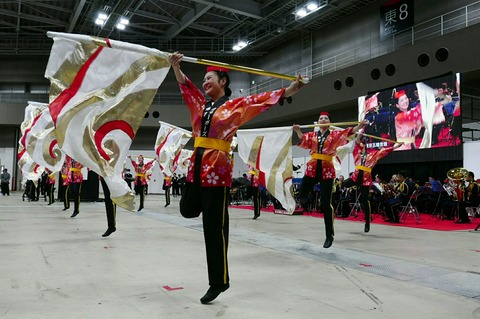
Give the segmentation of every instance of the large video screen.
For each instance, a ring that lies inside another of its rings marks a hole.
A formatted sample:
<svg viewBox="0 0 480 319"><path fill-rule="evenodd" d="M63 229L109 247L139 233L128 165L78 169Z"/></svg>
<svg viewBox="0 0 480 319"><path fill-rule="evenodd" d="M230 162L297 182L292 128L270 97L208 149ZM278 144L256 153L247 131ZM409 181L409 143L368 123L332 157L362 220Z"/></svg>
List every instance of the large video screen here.
<svg viewBox="0 0 480 319"><path fill-rule="evenodd" d="M448 74L426 80L400 85L396 87L381 90L358 98L359 120L368 119L372 124L366 127L365 133L372 136L367 139L367 148L376 148L394 144L390 141L404 142L387 161L391 163L398 162L408 162L438 160L457 160L462 158L461 143L460 74Z"/></svg>

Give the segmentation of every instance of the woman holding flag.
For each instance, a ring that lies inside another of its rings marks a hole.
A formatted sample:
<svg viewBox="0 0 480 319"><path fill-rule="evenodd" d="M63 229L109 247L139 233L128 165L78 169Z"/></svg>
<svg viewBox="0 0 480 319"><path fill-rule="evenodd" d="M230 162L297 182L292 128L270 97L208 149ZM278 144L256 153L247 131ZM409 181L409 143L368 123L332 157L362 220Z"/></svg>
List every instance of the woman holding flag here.
<svg viewBox="0 0 480 319"><path fill-rule="evenodd" d="M232 160L229 156L231 142L239 127L276 104L283 98L289 97L296 93L304 86L300 74L288 88L230 100L231 91L229 87L230 79L226 68L208 66L203 81L202 87L211 101L206 101L203 94L180 69L180 63L184 57L181 53L173 53L169 59L180 87L180 90L188 108L189 108L195 147L188 170L185 192L180 201L180 210L182 215L187 218L198 217L202 212L203 227L206 249L209 284L210 288L200 300L204 304L211 302L221 293L229 288L229 279L227 255L229 227L228 204L229 191L232 180Z"/></svg>
<svg viewBox="0 0 480 319"><path fill-rule="evenodd" d="M307 163L305 174L302 180L298 196L299 201L303 206L307 203L309 194L315 184L320 183L320 193L321 211L324 215L324 220L326 231L326 238L323 247L328 249L333 243L334 230L333 221L334 210L332 204L332 198L333 184L336 174L333 162L333 157L336 156L337 147L344 145L347 141L347 137L353 135L369 123L365 120L354 127L347 128L342 130L335 130L331 131L329 127L330 123L330 116L328 112L321 112L319 116L318 123L320 127L319 132L315 131L302 134L301 129L299 125L294 125L293 129L297 134L300 139L298 146L310 150L313 158Z"/></svg>

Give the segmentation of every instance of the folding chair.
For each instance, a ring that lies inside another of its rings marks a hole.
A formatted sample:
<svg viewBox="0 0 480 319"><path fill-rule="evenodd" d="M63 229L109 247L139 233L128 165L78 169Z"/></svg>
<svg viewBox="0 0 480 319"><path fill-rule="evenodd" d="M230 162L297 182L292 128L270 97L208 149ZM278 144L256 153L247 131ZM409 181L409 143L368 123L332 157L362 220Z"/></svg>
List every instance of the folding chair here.
<svg viewBox="0 0 480 319"><path fill-rule="evenodd" d="M416 202L418 195L418 190L417 191L416 189L410 197L406 206L401 206L400 205L401 209L399 213L399 218L400 222L404 221L406 218L408 214L412 214L416 220L417 224L421 224L421 219L420 214L416 206Z"/></svg>
<svg viewBox="0 0 480 319"><path fill-rule="evenodd" d="M470 221L471 222L472 222L477 218L475 217L480 216L480 205L476 207L466 207L467 214Z"/></svg>

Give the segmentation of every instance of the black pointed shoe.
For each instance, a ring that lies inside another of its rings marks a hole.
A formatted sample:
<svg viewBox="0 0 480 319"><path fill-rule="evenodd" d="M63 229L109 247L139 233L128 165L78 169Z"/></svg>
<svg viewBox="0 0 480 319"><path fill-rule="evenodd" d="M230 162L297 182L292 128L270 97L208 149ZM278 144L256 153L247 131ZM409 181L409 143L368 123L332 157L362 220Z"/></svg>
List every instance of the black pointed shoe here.
<svg viewBox="0 0 480 319"><path fill-rule="evenodd" d="M368 233L370 229L370 225L369 224L365 224L364 231L366 233Z"/></svg>
<svg viewBox="0 0 480 319"><path fill-rule="evenodd" d="M333 236L331 237L327 237L324 243L323 248L328 248L332 246L334 238L333 240Z"/></svg>
<svg viewBox="0 0 480 319"><path fill-rule="evenodd" d="M219 294L225 291L230 287L228 283L224 285L216 288L210 287L206 293L200 300L202 304L206 304L209 303L217 298Z"/></svg>
<svg viewBox="0 0 480 319"><path fill-rule="evenodd" d="M111 234L116 231L116 228L114 227L112 228L108 228L104 234L102 234L102 237L107 237Z"/></svg>
<svg viewBox="0 0 480 319"><path fill-rule="evenodd" d="M72 215L69 217L73 218L76 217L79 213L79 211L74 211Z"/></svg>

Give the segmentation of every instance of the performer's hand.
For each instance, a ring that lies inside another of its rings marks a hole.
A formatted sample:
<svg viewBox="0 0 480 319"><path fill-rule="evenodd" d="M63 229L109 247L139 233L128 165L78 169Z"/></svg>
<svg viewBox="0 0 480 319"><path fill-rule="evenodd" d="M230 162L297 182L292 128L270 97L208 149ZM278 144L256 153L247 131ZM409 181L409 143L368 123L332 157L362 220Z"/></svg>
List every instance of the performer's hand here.
<svg viewBox="0 0 480 319"><path fill-rule="evenodd" d="M284 93L282 97L287 98L285 97L289 97L297 93L305 84L302 80L302 78L301 74L298 74L298 75L295 81L294 81L286 88Z"/></svg>
<svg viewBox="0 0 480 319"><path fill-rule="evenodd" d="M184 55L177 52L174 52L174 53L170 55L169 60L170 64L175 68L180 68L180 63L182 60Z"/></svg>

